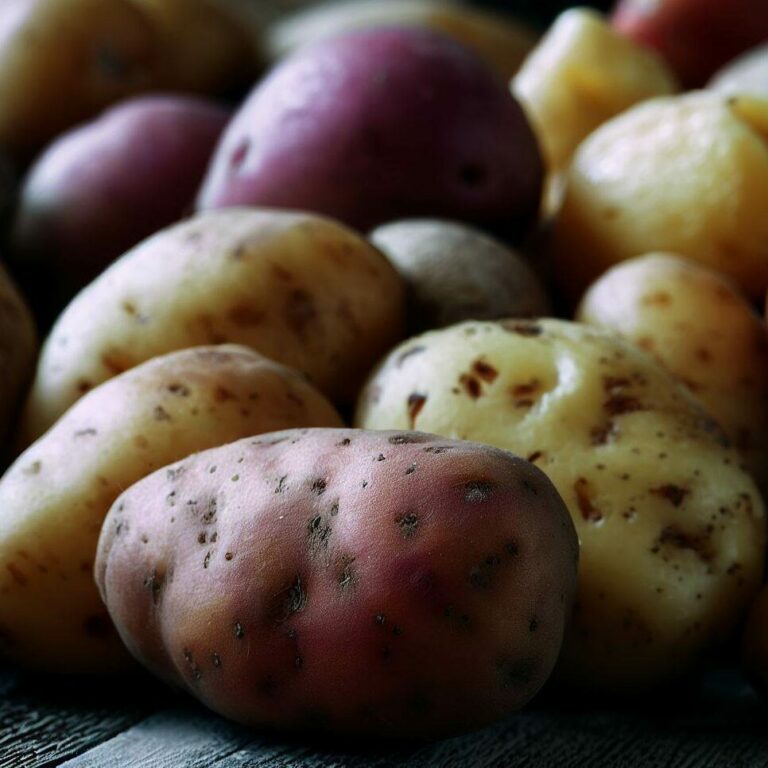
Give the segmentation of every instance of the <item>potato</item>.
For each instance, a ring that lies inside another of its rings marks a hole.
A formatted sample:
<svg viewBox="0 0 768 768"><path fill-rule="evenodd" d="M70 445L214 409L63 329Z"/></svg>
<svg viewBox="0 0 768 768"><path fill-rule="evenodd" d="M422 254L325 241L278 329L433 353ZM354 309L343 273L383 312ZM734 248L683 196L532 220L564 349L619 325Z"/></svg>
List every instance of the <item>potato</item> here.
<svg viewBox="0 0 768 768"><path fill-rule="evenodd" d="M602 272L621 261L654 251L673 252L712 267L735 280L750 298L763 298L768 287L768 222L762 202L768 198L768 101L743 98L731 99L712 93L699 93L649 101L632 109L597 129L578 149L567 179L564 202L554 225L552 247L556 273L562 289L575 298Z"/></svg>
<svg viewBox="0 0 768 768"><path fill-rule="evenodd" d="M36 334L33 320L22 298L4 268L0 264L0 465L3 460L3 441L17 417L18 407L33 373L36 349Z"/></svg>
<svg viewBox="0 0 768 768"><path fill-rule="evenodd" d="M414 428L456 438L485 442L523 455L546 472L567 504L582 543L576 604L559 665L560 679L586 690L632 694L670 681L693 670L737 627L762 579L766 539L764 507L758 491L734 450L725 448L718 428L685 390L646 353L608 332L569 322L512 320L493 323L469 322L417 337L396 348L372 377L360 401L355 423L369 429Z"/></svg>
<svg viewBox="0 0 768 768"><path fill-rule="evenodd" d="M389 0L385 3L375 0L338 0L304 10L279 20L267 30L266 45L270 58L279 59L305 46L356 29L386 26L410 26L431 28L446 34L472 50L489 64L506 81L517 71L524 58L535 44L536 34L518 21L509 17L465 6L460 3L442 0Z"/></svg>
<svg viewBox="0 0 768 768"><path fill-rule="evenodd" d="M764 487L768 480L768 328L738 289L718 274L685 259L669 254L651 254L619 264L603 275L586 293L576 315L577 320L615 331L647 350L683 382L724 429L730 440L741 452L756 481Z"/></svg>
<svg viewBox="0 0 768 768"><path fill-rule="evenodd" d="M309 214L264 210L233 209L206 213L158 233L125 255L75 298L57 322L43 348L35 380L26 406L19 441L23 445L38 437L75 401L94 386L157 355L199 344L241 343L307 374L321 390L342 401L351 401L374 362L400 338L404 321L404 288L397 274L384 257L360 236L330 220Z"/></svg>
<svg viewBox="0 0 768 768"><path fill-rule="evenodd" d="M536 140L519 105L482 61L450 39L428 30L413 28L388 28L353 32L303 49L284 61L252 93L224 133L197 202L200 210L238 205L263 205L323 212L362 230L402 217L435 216L470 221L518 234L530 227L538 211L542 178L541 162Z"/></svg>
<svg viewBox="0 0 768 768"><path fill-rule="evenodd" d="M150 87L155 81L155 63L157 44L152 26L142 12L126 0L4 0L0 23L0 147L17 157L26 158L64 130L96 114L108 104Z"/></svg>
<svg viewBox="0 0 768 768"><path fill-rule="evenodd" d="M709 84L708 88L730 95L750 95L768 100L768 44L764 44L751 50L730 62L715 74Z"/></svg>
<svg viewBox="0 0 768 768"><path fill-rule="evenodd" d="M753 606L746 627L743 639L742 650L743 661L745 670L751 681L764 695L768 693L768 587L764 587Z"/></svg>
<svg viewBox="0 0 768 768"><path fill-rule="evenodd" d="M15 462L0 481L0 637L3 655L20 664L56 672L102 672L122 666L128 659L103 608L91 574L100 527L111 504L125 488L159 468L192 453L250 435L291 427L342 425L341 419L324 397L296 373L240 346L225 346L188 349L154 359L106 383L85 396ZM181 524L191 510L179 498L176 513ZM170 509L177 505L172 494L164 503Z"/></svg>
<svg viewBox="0 0 768 768"><path fill-rule="evenodd" d="M539 279L519 255L498 241L471 227L455 222L435 220L406 220L378 227L370 236L371 242L382 250L400 273L406 283L408 328L411 334L445 326L469 319L490 319L547 315L549 311L549 302Z"/></svg>
<svg viewBox="0 0 768 768"><path fill-rule="evenodd" d="M574 587L578 545L566 509L546 476L528 463L498 449L411 433L319 429L285 431L207 451L155 473L126 491L111 508L99 542L95 573L105 604L128 649L152 671L193 694L218 713L250 725L395 737L432 737L480 726L520 708L546 681L557 658Z"/></svg>
<svg viewBox="0 0 768 768"><path fill-rule="evenodd" d="M614 27L630 39L657 51L664 56L688 88L702 86L715 71L744 51L765 41L768 36L768 5L760 0L637 0L619 0L613 18Z"/></svg>
<svg viewBox="0 0 768 768"><path fill-rule="evenodd" d="M672 93L677 89L674 77L659 57L634 45L614 32L599 13L585 8L573 8L562 13L513 79L512 88L537 131L550 173L558 173L567 166L576 148L595 128L640 101Z"/></svg>

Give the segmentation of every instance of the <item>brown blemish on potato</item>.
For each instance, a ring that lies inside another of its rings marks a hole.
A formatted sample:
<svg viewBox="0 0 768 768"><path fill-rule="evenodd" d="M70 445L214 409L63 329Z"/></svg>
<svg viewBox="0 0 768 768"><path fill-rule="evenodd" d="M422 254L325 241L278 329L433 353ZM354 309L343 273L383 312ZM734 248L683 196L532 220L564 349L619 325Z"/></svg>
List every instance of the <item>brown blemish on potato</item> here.
<svg viewBox="0 0 768 768"><path fill-rule="evenodd" d="M211 661L214 667L221 668L222 662L220 655L215 652L211 652Z"/></svg>
<svg viewBox="0 0 768 768"><path fill-rule="evenodd" d="M409 512L399 515L395 518L395 522L398 527L403 538L407 539L412 537L416 532L419 526L419 516L414 512L409 510Z"/></svg>
<svg viewBox="0 0 768 768"><path fill-rule="evenodd" d="M427 401L427 395L415 392L409 395L407 402L411 430L415 428L416 420Z"/></svg>
<svg viewBox="0 0 768 768"><path fill-rule="evenodd" d="M406 469L405 474L407 476L413 474L417 469L417 463L413 463Z"/></svg>
<svg viewBox="0 0 768 768"><path fill-rule="evenodd" d="M402 367L403 363L410 358L421 354L426 351L427 351L427 347L423 346L414 346L399 355L396 360L396 365L398 368Z"/></svg>
<svg viewBox="0 0 768 768"><path fill-rule="evenodd" d="M351 443L351 439L349 438L345 438L336 444L337 447L346 447L350 445Z"/></svg>
<svg viewBox="0 0 768 768"><path fill-rule="evenodd" d="M428 446L423 448L423 452L431 454L438 455L445 453L452 450L453 446Z"/></svg>
<svg viewBox="0 0 768 768"><path fill-rule="evenodd" d="M603 386L608 398L603 402L603 408L609 416L614 417L637 411L644 410L642 403L634 396L626 392L626 389L632 386L632 382L629 378L623 377L611 377L607 376L603 378Z"/></svg>
<svg viewBox="0 0 768 768"><path fill-rule="evenodd" d="M105 614L93 615L86 618L83 624L84 630L87 636L98 639L102 639L111 636L112 632L112 626L109 617Z"/></svg>
<svg viewBox="0 0 768 768"><path fill-rule="evenodd" d="M83 428L85 429L78 430L73 433L73 438L79 438L93 436L97 435L97 430L94 428Z"/></svg>
<svg viewBox="0 0 768 768"><path fill-rule="evenodd" d="M318 495L322 495L326 491L327 485L327 480L324 478L317 478L312 481L310 488L312 492Z"/></svg>
<svg viewBox="0 0 768 768"><path fill-rule="evenodd" d="M214 389L213 394L214 399L217 403L221 403L238 399L236 395L232 392L223 386L219 385Z"/></svg>
<svg viewBox="0 0 768 768"><path fill-rule="evenodd" d="M149 447L149 442L147 438L143 435L136 435L133 441L135 446L140 449L145 449Z"/></svg>
<svg viewBox="0 0 768 768"><path fill-rule="evenodd" d="M356 558L347 556L342 559L342 570L338 578L339 587L344 591L348 590L356 584L357 579L352 566Z"/></svg>
<svg viewBox="0 0 768 768"><path fill-rule="evenodd" d="M101 358L102 365L109 371L112 376L117 376L123 373L132 367L132 363L127 359L125 355L117 351L109 351L111 352L104 353Z"/></svg>
<svg viewBox="0 0 768 768"><path fill-rule="evenodd" d="M462 374L459 379L459 384L472 399L478 399L482 394L482 388L480 382L474 376L466 374Z"/></svg>
<svg viewBox="0 0 768 768"><path fill-rule="evenodd" d="M287 475L285 475L280 477L274 491L275 494L280 494L286 489L286 485Z"/></svg>
<svg viewBox="0 0 768 768"><path fill-rule="evenodd" d="M543 329L541 325L537 323L529 321L511 321L507 320L500 323L501 328L506 331L527 337L534 337L542 335Z"/></svg>
<svg viewBox="0 0 768 768"><path fill-rule="evenodd" d="M604 445L612 441L618 436L619 430L614 421L610 420L605 424L601 426L593 428L590 432L590 439L591 445L595 446Z"/></svg>
<svg viewBox="0 0 768 768"><path fill-rule="evenodd" d="M544 451L538 450L531 453L527 458L527 462L534 463L544 456Z"/></svg>
<svg viewBox="0 0 768 768"><path fill-rule="evenodd" d="M590 484L586 478L580 476L574 484L574 490L579 510L584 520L590 522L600 522L603 518L603 514L594 505L592 501L593 491Z"/></svg>
<svg viewBox="0 0 768 768"><path fill-rule="evenodd" d="M185 468L182 464L177 467L173 467L166 470L166 478L171 482L175 481L185 472Z"/></svg>
<svg viewBox="0 0 768 768"><path fill-rule="evenodd" d="M82 379L77 382L76 387L77 391L81 394L85 394L92 389L93 385L89 380Z"/></svg>
<svg viewBox="0 0 768 768"><path fill-rule="evenodd" d="M477 376L483 381L487 383L493 383L499 375L498 371L494 367L482 360L477 360L473 365L472 369Z"/></svg>
<svg viewBox="0 0 768 768"><path fill-rule="evenodd" d="M287 588L280 593L280 598L275 615L276 623L282 623L288 620L292 616L303 611L307 607L308 595L303 583L301 575L297 574L294 579Z"/></svg>
<svg viewBox="0 0 768 768"><path fill-rule="evenodd" d="M209 565L211 557L211 552L212 551L208 550L204 558L203 564L203 568L206 569L210 566Z"/></svg>
<svg viewBox="0 0 768 768"><path fill-rule="evenodd" d="M199 544L203 545L207 543L207 536L206 532L202 532L198 534L197 540L198 544Z"/></svg>
<svg viewBox="0 0 768 768"><path fill-rule="evenodd" d="M33 462L22 470L22 474L29 476L34 476L39 475L42 468L42 462L38 460Z"/></svg>
<svg viewBox="0 0 768 768"><path fill-rule="evenodd" d="M665 291L658 291L653 293L647 294L641 299L641 303L648 306L666 306L670 304L672 299L669 293Z"/></svg>
<svg viewBox="0 0 768 768"><path fill-rule="evenodd" d="M254 327L263 323L266 317L265 313L247 305L236 305L229 310L228 319L235 325L242 328Z"/></svg>
<svg viewBox="0 0 768 768"><path fill-rule="evenodd" d="M713 529L710 525L702 533L696 534L684 530L679 526L674 524L664 528L660 534L651 550L652 554L658 554L664 546L668 546L678 549L693 551L703 563L710 563L715 554L713 549L712 538Z"/></svg>
<svg viewBox="0 0 768 768"><path fill-rule="evenodd" d="M319 514L312 517L307 523L308 547L312 554L317 554L321 552L327 551L332 531L330 523Z"/></svg>
<svg viewBox="0 0 768 768"><path fill-rule="evenodd" d="M15 582L20 586L25 587L28 583L28 579L20 569L14 562L6 563L6 568Z"/></svg>
<svg viewBox="0 0 768 768"><path fill-rule="evenodd" d="M466 482L463 486L464 501L470 504L476 504L485 502L489 500L493 494L494 486L493 482L482 480Z"/></svg>
<svg viewBox="0 0 768 768"><path fill-rule="evenodd" d="M483 590L489 589L502 566L502 560L497 554L491 554L486 556L482 562L472 568L469 575L469 580L473 587Z"/></svg>
<svg viewBox="0 0 768 768"><path fill-rule="evenodd" d="M240 622L236 621L233 626L233 632L236 639L241 639L245 636L245 632L244 628Z"/></svg>
<svg viewBox="0 0 768 768"><path fill-rule="evenodd" d="M157 605L161 596L162 590L165 584L166 576L165 569L161 566L156 566L152 571L150 575L145 578L144 583L144 587L150 591L152 598L153 605Z"/></svg>
<svg viewBox="0 0 768 768"><path fill-rule="evenodd" d="M386 457L381 453L378 454L378 455L373 458L373 460L378 462L385 461Z"/></svg>
<svg viewBox="0 0 768 768"><path fill-rule="evenodd" d="M388 442L393 445L400 445L416 443L424 441L416 435L400 434L398 435L393 435L388 438Z"/></svg>
<svg viewBox="0 0 768 768"><path fill-rule="evenodd" d="M190 675L195 682L201 679L203 674L201 668L195 663L192 652L186 648L183 651L184 659L188 667Z"/></svg>
<svg viewBox="0 0 768 768"><path fill-rule="evenodd" d="M203 514L201 519L204 525L209 525L216 521L217 509L217 501L215 497L213 497L209 500L206 511Z"/></svg>
<svg viewBox="0 0 768 768"><path fill-rule="evenodd" d="M502 657L496 661L495 665L498 677L500 687L504 689L515 687L527 686L531 682L536 664L529 660L518 660L508 657Z"/></svg>
<svg viewBox="0 0 768 768"><path fill-rule="evenodd" d="M682 505L686 497L690 494L690 490L681 487L673 484L667 484L658 487L650 489L650 493L655 496L665 499L671 503L676 508Z"/></svg>
<svg viewBox="0 0 768 768"><path fill-rule="evenodd" d="M303 289L295 289L290 294L284 308L284 315L287 324L291 329L299 338L304 339L311 324L315 321L318 316L313 297Z"/></svg>
<svg viewBox="0 0 768 768"><path fill-rule="evenodd" d="M154 408L153 415L154 420L159 421L170 421L171 417L169 414L161 405L158 405Z"/></svg>

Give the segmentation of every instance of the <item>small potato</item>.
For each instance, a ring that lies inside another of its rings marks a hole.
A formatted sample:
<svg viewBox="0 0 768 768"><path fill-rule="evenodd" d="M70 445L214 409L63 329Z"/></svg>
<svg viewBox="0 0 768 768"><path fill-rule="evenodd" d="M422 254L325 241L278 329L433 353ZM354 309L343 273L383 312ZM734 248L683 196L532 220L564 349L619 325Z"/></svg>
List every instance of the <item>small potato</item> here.
<svg viewBox="0 0 768 768"><path fill-rule="evenodd" d="M595 128L637 103L653 97L670 94L677 90L675 78L658 56L637 46L615 33L599 13L585 8L573 8L561 14L512 81L512 88L537 131L550 173L557 173L566 168L576 148Z"/></svg>
<svg viewBox="0 0 768 768"><path fill-rule="evenodd" d="M567 511L545 475L526 462L498 449L413 433L318 429L292 430L241 441L196 455L157 472L129 489L113 504L100 537L95 573L106 606L127 647L150 670L194 695L215 711L248 725L393 737L434 737L481 726L518 709L545 683L556 661L574 588L578 545Z"/></svg>
<svg viewBox="0 0 768 768"><path fill-rule="evenodd" d="M414 428L456 438L485 442L524 456L545 471L566 502L581 540L581 557L576 605L559 664L561 678L583 689L631 694L669 682L696 669L737 627L761 583L766 545L765 516L762 498L735 450L726 448L718 428L685 389L642 350L602 330L557 320L472 322L417 337L394 349L371 379L359 403L356 424L367 429Z"/></svg>
<svg viewBox="0 0 768 768"><path fill-rule="evenodd" d="M0 479L0 650L8 659L35 668L58 672L102 672L124 665L128 659L102 606L91 574L100 527L110 506L125 488L158 468L198 451L247 436L289 427L342 425L341 419L330 404L298 374L240 346L192 348L152 360L96 388L67 412L44 437L29 448ZM192 508L171 493L163 503L182 527Z"/></svg>
<svg viewBox="0 0 768 768"><path fill-rule="evenodd" d="M567 178L564 201L553 227L552 248L556 274L563 290L576 300L589 284L613 264L651 251L674 252L709 266L733 279L750 298L763 298L768 287L768 225L764 202L768 197L768 100L726 97L719 94L704 92L653 100L632 109L597 129L578 149Z"/></svg>
<svg viewBox="0 0 768 768"><path fill-rule="evenodd" d="M753 606L748 620L743 639L742 648L742 655L745 671L753 683L764 695L768 695L768 587L764 587Z"/></svg>
<svg viewBox="0 0 768 768"><path fill-rule="evenodd" d="M549 314L549 302L539 279L519 255L498 241L469 226L454 222L434 220L407 220L378 227L369 238L390 259L406 283L408 328L412 334L453 324L468 319L490 319L539 316Z"/></svg>
<svg viewBox="0 0 768 768"><path fill-rule="evenodd" d="M733 60L715 74L707 88L730 95L746 95L768 99L768 44L764 44Z"/></svg>
<svg viewBox="0 0 768 768"><path fill-rule="evenodd" d="M206 213L158 233L125 255L75 298L58 320L45 344L23 419L20 441L23 446L43 433L72 403L96 385L155 356L191 346L230 342L243 344L307 374L322 391L339 400L351 401L375 361L401 337L404 320L404 288L396 272L381 254L357 234L335 222L309 214L253 209L232 209Z"/></svg>
<svg viewBox="0 0 768 768"><path fill-rule="evenodd" d="M36 334L33 320L22 298L3 267L0 264L0 464L4 458L3 442L17 418L18 407L33 373L36 349Z"/></svg>
<svg viewBox="0 0 768 768"><path fill-rule="evenodd" d="M648 351L683 382L724 429L732 443L740 450L757 482L764 488L768 482L768 328L738 289L718 274L685 259L670 254L652 254L622 263L605 273L586 293L576 315L576 320L615 331Z"/></svg>
<svg viewBox="0 0 768 768"><path fill-rule="evenodd" d="M284 17L267 29L266 44L269 56L275 61L305 46L356 29L386 26L411 26L431 28L449 35L484 59L506 81L516 72L525 57L535 44L536 34L516 19L445 0L365 0L337 0Z"/></svg>

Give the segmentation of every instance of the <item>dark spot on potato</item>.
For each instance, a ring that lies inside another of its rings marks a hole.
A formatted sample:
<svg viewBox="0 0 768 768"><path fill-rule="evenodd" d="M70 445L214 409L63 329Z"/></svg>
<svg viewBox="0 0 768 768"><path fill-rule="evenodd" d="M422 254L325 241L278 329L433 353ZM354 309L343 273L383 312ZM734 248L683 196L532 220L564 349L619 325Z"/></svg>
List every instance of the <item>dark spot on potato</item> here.
<svg viewBox="0 0 768 768"><path fill-rule="evenodd" d="M671 503L676 508L682 505L686 497L690 494L690 490L681 487L673 484L667 484L658 487L650 489L650 493L655 496L665 499Z"/></svg>
<svg viewBox="0 0 768 768"><path fill-rule="evenodd" d="M170 393L180 397L188 397L190 393L190 389L185 385L180 383L175 382L168 385L167 389Z"/></svg>
<svg viewBox="0 0 768 768"><path fill-rule="evenodd" d="M185 467L182 465L170 468L166 470L166 478L172 482L178 479L185 471Z"/></svg>
<svg viewBox="0 0 768 768"><path fill-rule="evenodd" d="M533 633L537 631L539 625L538 620L536 617L532 617L529 622L529 632Z"/></svg>
<svg viewBox="0 0 768 768"><path fill-rule="evenodd" d="M658 291L653 293L647 294L642 298L642 304L650 306L668 306L671 302L671 295L665 291Z"/></svg>
<svg viewBox="0 0 768 768"><path fill-rule="evenodd" d="M410 358L421 354L426 351L427 351L427 347L423 346L415 346L405 351L398 356L396 360L396 365L399 369L406 360Z"/></svg>
<svg viewBox="0 0 768 768"><path fill-rule="evenodd" d="M240 622L236 621L233 626L233 630L235 638L241 639L245 636L245 632L244 628Z"/></svg>
<svg viewBox="0 0 768 768"><path fill-rule="evenodd" d="M99 639L107 638L112 635L112 624L107 614L91 615L85 619L83 626L85 632L88 637Z"/></svg>
<svg viewBox="0 0 768 768"><path fill-rule="evenodd" d="M42 468L42 462L38 461L34 461L29 465L22 470L22 474L29 476L34 476L39 474Z"/></svg>
<svg viewBox="0 0 768 768"><path fill-rule="evenodd" d="M236 474L231 477L231 482L238 482L240 478L239 474Z"/></svg>
<svg viewBox="0 0 768 768"><path fill-rule="evenodd" d="M508 542L505 546L505 550L508 555L512 557L517 557L519 553L519 546L517 542L511 541L513 542Z"/></svg>
<svg viewBox="0 0 768 768"><path fill-rule="evenodd" d="M345 447L350 445L351 443L351 439L349 438L345 438L336 444L336 445L340 447Z"/></svg>
<svg viewBox="0 0 768 768"><path fill-rule="evenodd" d="M593 505L593 491L591 485L585 477L579 477L574 484L574 490L579 510L584 520L590 522L600 522L603 518L603 514Z"/></svg>
<svg viewBox="0 0 768 768"><path fill-rule="evenodd" d="M250 140L246 137L239 142L230 156L230 168L237 171L244 162L248 154L250 147Z"/></svg>
<svg viewBox="0 0 768 768"><path fill-rule="evenodd" d="M160 599L163 588L165 584L166 574L164 568L156 566L149 576L145 577L144 582L144 587L150 591L152 599L153 605L157 605Z"/></svg>
<svg viewBox="0 0 768 768"><path fill-rule="evenodd" d="M463 486L464 501L471 504L482 503L489 500L493 494L494 484L489 481L478 480L466 482Z"/></svg>
<svg viewBox="0 0 768 768"><path fill-rule="evenodd" d="M543 456L543 451L537 450L530 454L527 459L530 463L534 463Z"/></svg>
<svg viewBox="0 0 768 768"><path fill-rule="evenodd" d="M376 455L374 458L374 461L378 461L379 462L384 461L387 459L386 458L383 454L379 453L377 457Z"/></svg>
<svg viewBox="0 0 768 768"><path fill-rule="evenodd" d="M87 393L93 386L91 382L87 380L82 379L77 382L76 387L77 391L81 394Z"/></svg>
<svg viewBox="0 0 768 768"><path fill-rule="evenodd" d="M644 410L644 406L639 399L625 391L632 385L632 381L626 377L613 377L607 376L603 378L603 386L606 393L607 397L603 404L603 408L609 416L614 417L633 412Z"/></svg>
<svg viewBox="0 0 768 768"><path fill-rule="evenodd" d="M280 477L274 491L275 494L280 494L285 490L286 486L287 475L283 475L285 476Z"/></svg>
<svg viewBox="0 0 768 768"><path fill-rule="evenodd" d="M161 405L158 405L154 408L153 415L154 420L159 421L169 421L172 419L168 413Z"/></svg>
<svg viewBox="0 0 768 768"><path fill-rule="evenodd" d="M496 661L496 668L498 675L500 687L504 689L512 687L526 686L530 683L533 677L535 666L533 662L529 660L517 660L507 657L502 657Z"/></svg>
<svg viewBox="0 0 768 768"><path fill-rule="evenodd" d="M265 313L247 305L238 305L231 308L228 314L228 318L233 324L243 328L254 327L264 322L266 317Z"/></svg>
<svg viewBox="0 0 768 768"><path fill-rule="evenodd" d="M225 387L218 385L214 390L213 395L216 402L221 403L234 400L237 400L237 396Z"/></svg>
<svg viewBox="0 0 768 768"><path fill-rule="evenodd" d="M291 292L285 305L284 312L286 323L299 338L305 338L309 327L318 315L313 298L310 294L301 289L296 289Z"/></svg>
<svg viewBox="0 0 768 768"><path fill-rule="evenodd" d="M499 375L498 371L491 365L481 360L477 360L473 366L474 373L483 381L487 383L493 383Z"/></svg>
<svg viewBox="0 0 768 768"><path fill-rule="evenodd" d="M679 526L674 524L664 528L650 551L654 554L658 554L666 547L692 551L704 563L708 563L713 559L715 554L712 541L712 526L699 533L693 533L684 530Z"/></svg>
<svg viewBox="0 0 768 768"><path fill-rule="evenodd" d="M330 523L319 514L318 514L309 519L307 526L308 538L308 547L311 553L316 554L327 551L332 531Z"/></svg>
<svg viewBox="0 0 768 768"><path fill-rule="evenodd" d="M208 550L204 558L203 564L203 568L206 569L210 566L209 565L211 557L211 552L212 551Z"/></svg>
<svg viewBox="0 0 768 768"><path fill-rule="evenodd" d="M308 600L308 595L303 583L301 575L297 574L289 585L281 594L275 617L278 623L282 623L288 620L292 616L303 611L306 607Z"/></svg>
<svg viewBox="0 0 768 768"><path fill-rule="evenodd" d="M210 541L211 543L215 543L217 540L217 532L214 531L211 535L210 537Z"/></svg>
<svg viewBox="0 0 768 768"><path fill-rule="evenodd" d="M423 449L424 454L425 453L437 455L445 453L452 450L453 446L428 446Z"/></svg>
<svg viewBox="0 0 768 768"><path fill-rule="evenodd" d="M232 560L234 556L232 552L226 552L224 557L226 561L230 561Z"/></svg>
<svg viewBox="0 0 768 768"><path fill-rule="evenodd" d="M597 446L604 445L613 441L618 435L620 431L613 420L609 420L607 423L601 426L593 428L590 432L590 441L593 446Z"/></svg>
<svg viewBox="0 0 768 768"><path fill-rule="evenodd" d="M413 463L406 469L405 474L407 476L413 474L417 469L417 463Z"/></svg>
<svg viewBox="0 0 768 768"><path fill-rule="evenodd" d="M484 590L491 588L492 584L502 565L502 559L497 555L491 554L486 556L482 562L472 568L469 575L469 580L473 587Z"/></svg>
<svg viewBox="0 0 768 768"><path fill-rule="evenodd" d="M419 526L419 519L416 513L411 511L396 517L395 521L403 538L407 539L412 537L416 532Z"/></svg>
<svg viewBox="0 0 768 768"><path fill-rule="evenodd" d="M374 623L379 626L382 626L386 624L386 618L384 614L378 614L374 616Z"/></svg>
<svg viewBox="0 0 768 768"><path fill-rule="evenodd" d="M355 557L343 557L342 562L343 567L338 579L338 584L343 591L353 587L357 580L354 572L352 566L355 560Z"/></svg>
<svg viewBox="0 0 768 768"><path fill-rule="evenodd" d="M506 331L528 337L533 337L540 336L543 332L542 326L535 322L527 321L508 320L500 323L501 328Z"/></svg>
<svg viewBox="0 0 768 768"><path fill-rule="evenodd" d="M195 663L192 652L186 648L183 651L183 655L191 676L196 682L202 678L202 671L199 666Z"/></svg>
<svg viewBox="0 0 768 768"><path fill-rule="evenodd" d="M213 523L216 521L217 509L217 501L215 497L210 499L208 503L207 510L202 516L202 520L203 524L208 525Z"/></svg>
<svg viewBox="0 0 768 768"><path fill-rule="evenodd" d="M459 379L459 384L461 386L471 399L478 399L482 394L482 388L480 382L473 376L466 374L462 374Z"/></svg>
<svg viewBox="0 0 768 768"><path fill-rule="evenodd" d="M98 435L96 428L86 428L79 430L75 431L73 435L76 438L88 437Z"/></svg>
<svg viewBox="0 0 768 768"><path fill-rule="evenodd" d="M207 541L207 535L205 532L201 532L198 536L197 540L199 544L205 544Z"/></svg>
<svg viewBox="0 0 768 768"><path fill-rule="evenodd" d="M327 480L323 478L318 478L313 480L310 487L311 487L312 492L318 495L322 495L326 491L327 485Z"/></svg>
<svg viewBox="0 0 768 768"><path fill-rule="evenodd" d="M28 583L28 579L16 564L12 562L6 564L6 568L15 582L24 588Z"/></svg>
<svg viewBox="0 0 768 768"><path fill-rule="evenodd" d="M418 435L399 434L388 437L388 442L393 445L399 445L417 443L422 441Z"/></svg>
<svg viewBox="0 0 768 768"><path fill-rule="evenodd" d="M419 393L413 392L415 393L410 394L407 401L410 424L411 429L415 428L416 421L420 413L427 401L427 396Z"/></svg>
<svg viewBox="0 0 768 768"><path fill-rule="evenodd" d="M219 654L215 652L211 652L211 661L214 667L221 668L222 664L221 658Z"/></svg>

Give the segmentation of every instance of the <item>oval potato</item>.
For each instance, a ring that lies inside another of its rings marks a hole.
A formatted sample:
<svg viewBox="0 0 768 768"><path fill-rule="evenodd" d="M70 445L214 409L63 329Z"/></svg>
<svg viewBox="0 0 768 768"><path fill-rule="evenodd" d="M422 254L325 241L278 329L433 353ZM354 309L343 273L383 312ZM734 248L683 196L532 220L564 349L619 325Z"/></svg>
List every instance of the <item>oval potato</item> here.
<svg viewBox="0 0 768 768"><path fill-rule="evenodd" d="M102 672L125 665L127 658L106 614L93 581L93 565L100 528L111 504L126 487L159 468L198 451L248 436L287 427L340 426L343 422L330 404L297 373L242 347L223 346L189 349L152 360L96 388L76 404L43 437L22 454L0 480L0 637L2 654L18 663L54 672ZM177 509L180 520L189 510L171 496L164 503Z"/></svg>
<svg viewBox="0 0 768 768"><path fill-rule="evenodd" d="M721 433L684 387L640 349L605 331L557 320L466 323L412 339L393 350L370 380L359 403L356 424L369 429L413 428L491 444L523 455L546 472L566 502L582 543L576 606L560 660L560 677L584 689L632 693L668 682L694 669L735 630L761 583L766 541L764 506L759 493L736 452L723 446Z"/></svg>

